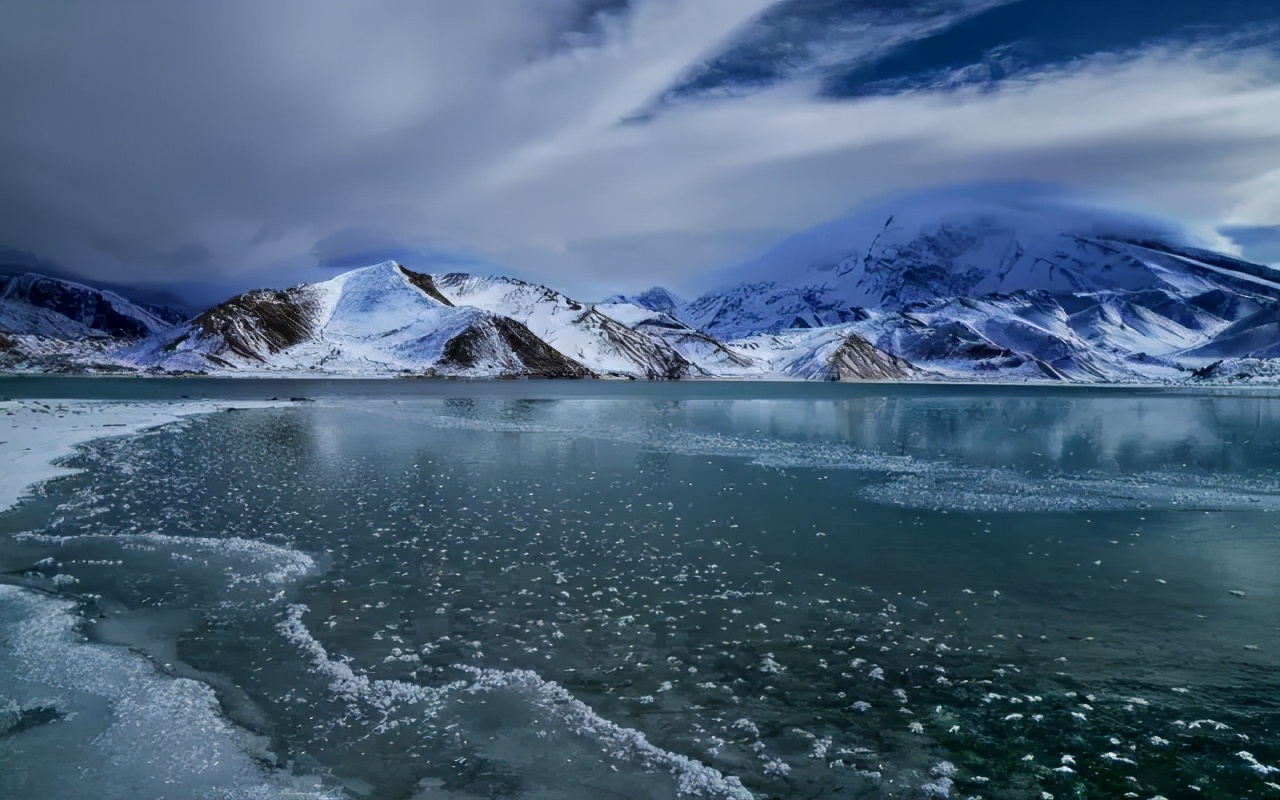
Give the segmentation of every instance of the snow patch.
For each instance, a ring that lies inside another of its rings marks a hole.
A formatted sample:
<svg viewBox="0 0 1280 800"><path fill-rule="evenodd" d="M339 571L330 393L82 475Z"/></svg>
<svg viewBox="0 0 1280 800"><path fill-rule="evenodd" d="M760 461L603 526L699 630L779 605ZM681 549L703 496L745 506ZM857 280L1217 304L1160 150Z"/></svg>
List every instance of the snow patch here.
<svg viewBox="0 0 1280 800"><path fill-rule="evenodd" d="M73 453L76 446L94 439L132 434L142 430L171 423L193 415L211 413L233 406L237 408L271 407L284 404L270 401L228 402L201 401L193 402L142 402L67 400L19 400L0 402L0 459L8 466L0 475L0 511L12 507L32 487L47 480L76 473L73 469L57 465L60 461Z"/></svg>

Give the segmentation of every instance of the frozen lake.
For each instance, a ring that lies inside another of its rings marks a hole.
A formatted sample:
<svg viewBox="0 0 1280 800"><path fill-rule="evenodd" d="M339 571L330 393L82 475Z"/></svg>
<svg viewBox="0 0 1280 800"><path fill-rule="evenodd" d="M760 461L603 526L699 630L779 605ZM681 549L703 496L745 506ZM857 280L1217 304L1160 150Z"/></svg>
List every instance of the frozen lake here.
<svg viewBox="0 0 1280 800"><path fill-rule="evenodd" d="M1149 390L712 383L656 384L34 379L0 380L5 398L44 398L53 415L86 399L157 403L189 398L230 402L304 396L314 401L193 416L147 432L83 444L67 464L83 471L50 482L0 517L0 760L0 797L181 797L562 798L1278 797L1280 786L1280 394L1196 394Z"/></svg>

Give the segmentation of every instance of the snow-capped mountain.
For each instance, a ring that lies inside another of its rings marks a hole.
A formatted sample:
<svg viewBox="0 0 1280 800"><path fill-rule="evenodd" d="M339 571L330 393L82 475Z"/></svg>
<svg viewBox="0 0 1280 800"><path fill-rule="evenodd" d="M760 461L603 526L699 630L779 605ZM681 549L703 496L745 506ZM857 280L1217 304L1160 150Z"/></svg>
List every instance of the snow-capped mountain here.
<svg viewBox="0 0 1280 800"><path fill-rule="evenodd" d="M633 296L623 295L615 295L603 301L601 305L613 305L628 304L669 315L676 316L686 302L664 288L655 286L639 294Z"/></svg>
<svg viewBox="0 0 1280 800"><path fill-rule="evenodd" d="M508 376L585 377L590 370L555 350L517 321L475 308L455 306L436 290L430 276L413 272L391 261L346 273L328 281L280 291L264 290L245 293L204 312L182 327L116 354L120 363L169 371L324 372L338 374L425 374L482 377Z"/></svg>
<svg viewBox="0 0 1280 800"><path fill-rule="evenodd" d="M94 360L119 343L158 334L172 326L171 311L134 303L115 293L97 289L74 282L32 273L0 276L0 367L53 371L75 370L80 363Z"/></svg>
<svg viewBox="0 0 1280 800"><path fill-rule="evenodd" d="M942 377L1115 381L1182 379L1217 358L1271 358L1280 324L1280 272L1205 249L1185 233L1155 220L1041 198L1026 190L1012 195L915 197L851 215L793 237L761 257L732 271L741 281L674 308L668 313L751 358L746 342L768 349L761 335L778 335L777 346L787 352L803 328L854 332L880 350Z"/></svg>
<svg viewBox="0 0 1280 800"><path fill-rule="evenodd" d="M760 364L739 349L732 348L683 322L671 314L631 302L622 302L620 295L595 306L595 310L639 333L661 342L697 367L699 376L738 377L760 373Z"/></svg>
<svg viewBox="0 0 1280 800"><path fill-rule="evenodd" d="M167 329L172 323L155 311L134 303L112 292L103 291L70 281L29 273L9 276L0 275L0 332L66 340L90 338L139 338Z"/></svg>
<svg viewBox="0 0 1280 800"><path fill-rule="evenodd" d="M168 371L313 372L340 374L419 374L477 376L585 377L592 375L655 379L670 379L713 374L681 353L680 346L711 352L723 346L671 318L673 345L659 323L631 325L550 289L514 279L453 273L434 275L415 272L391 261L346 273L328 281L281 290L262 290L245 293L206 311L182 327L115 353L117 364ZM626 305L643 316L652 312Z"/></svg>
<svg viewBox="0 0 1280 800"><path fill-rule="evenodd" d="M929 372L872 344L850 325L811 329L796 329L773 333L758 334L734 342L727 346L749 360L749 366L729 373L738 377L781 378L834 381L889 381L929 378Z"/></svg>
<svg viewBox="0 0 1280 800"><path fill-rule="evenodd" d="M710 375L737 378L789 378L831 380L896 380L922 376L923 372L911 364L876 347L849 326L797 329L755 335L727 344L679 320L675 315L682 313L685 304L665 289L655 288L633 297L618 295L597 306L598 310L638 331L663 339Z"/></svg>
<svg viewBox="0 0 1280 800"><path fill-rule="evenodd" d="M546 287L504 277L480 277L459 273L451 273L432 277L441 295L454 304L472 306L519 321L556 349L598 374L657 379L673 379L710 374L684 355L664 338L640 327L627 324L602 311L600 306L584 304Z"/></svg>
<svg viewBox="0 0 1280 800"><path fill-rule="evenodd" d="M421 273L390 261L291 289L247 291L176 327L111 293L32 275L0 282L0 357L6 367L44 370L111 369L252 374L295 374L685 378L1126 382L1174 382L1280 378L1280 272L1224 254L1167 223L1006 188L905 197L801 233L725 275L727 287L687 302L660 288L595 304L580 302L547 287L505 277Z"/></svg>
<svg viewBox="0 0 1280 800"><path fill-rule="evenodd" d="M1147 220L1031 198L1008 201L920 197L854 214L797 235L734 272L740 282L726 290L708 293L680 309L682 318L720 339L797 327L818 327L855 321L859 309L892 309L953 298L1022 291L1044 291L1056 294L1156 291L1183 297L1220 289L1249 293L1274 292L1280 287L1280 274L1221 255L1212 256L1176 239L1180 234Z"/></svg>

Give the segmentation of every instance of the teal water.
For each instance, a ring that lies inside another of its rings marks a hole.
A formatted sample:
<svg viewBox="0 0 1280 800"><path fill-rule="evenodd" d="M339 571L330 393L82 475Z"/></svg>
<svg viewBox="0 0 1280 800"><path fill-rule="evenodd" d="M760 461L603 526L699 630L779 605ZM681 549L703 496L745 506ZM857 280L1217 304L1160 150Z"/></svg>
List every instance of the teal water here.
<svg viewBox="0 0 1280 800"><path fill-rule="evenodd" d="M202 782L180 783L193 767L177 755L174 796L283 796L302 791L375 798L950 797L1271 797L1280 776L1280 401L1267 394L1213 396L1145 391L731 384L74 381L0 382L5 396L315 398L314 404L212 415L126 439L89 444L73 461L86 470L0 518L0 570L6 582L75 601L57 617L88 641L65 643L60 660L145 653L170 705L210 705L208 728L236 746ZM32 627L31 593L0 595L0 644L0 730L0 796L112 797L101 781L132 775L149 791L146 747L126 748L120 691L70 687L93 667L55 676L14 643L52 634L53 623ZM170 749L202 747L173 730ZM56 760L83 766L78 772L42 770Z"/></svg>

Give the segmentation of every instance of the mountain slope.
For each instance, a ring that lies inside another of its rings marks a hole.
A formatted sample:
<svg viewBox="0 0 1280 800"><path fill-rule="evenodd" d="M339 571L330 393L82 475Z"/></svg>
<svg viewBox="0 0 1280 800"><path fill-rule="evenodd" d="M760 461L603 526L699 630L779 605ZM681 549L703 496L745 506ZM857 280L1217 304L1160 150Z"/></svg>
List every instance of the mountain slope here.
<svg viewBox="0 0 1280 800"><path fill-rule="evenodd" d="M265 290L246 293L206 311L181 328L118 354L121 363L164 370L295 372L306 371L341 374L425 374L488 377L511 375L550 377L585 377L590 371L551 348L520 323L472 308L457 308L433 290L431 279L390 262L345 273L331 280L281 291Z"/></svg>
<svg viewBox="0 0 1280 800"><path fill-rule="evenodd" d="M1280 297L1280 276L1267 280L1261 267L1218 255L1185 247L1153 244L1173 234L1146 221L1032 198L1011 203L946 197L939 199L914 199L855 214L795 236L760 258L737 269L739 284L698 298L682 309L685 321L713 335L730 338L764 330L831 325L852 321L858 308L896 308L948 298L1032 290L1066 294L1112 291L1166 290L1182 297L1221 288Z"/></svg>
<svg viewBox="0 0 1280 800"><path fill-rule="evenodd" d="M156 314L112 292L107 292L69 281L29 273L9 276L0 275L0 332L72 340L89 337L138 338L167 329L172 324Z"/></svg>
<svg viewBox="0 0 1280 800"><path fill-rule="evenodd" d="M851 333L841 339L830 352L816 351L813 355L818 358L808 357L797 360L788 366L788 373L798 377L837 380L893 380L911 377L919 372L913 365L876 347L857 333Z"/></svg>
<svg viewBox="0 0 1280 800"><path fill-rule="evenodd" d="M32 273L0 275L0 368L42 372L81 372L86 364L96 364L117 344L158 334L172 326L166 310L149 308L132 302L115 293L97 289L74 282Z"/></svg>
<svg viewBox="0 0 1280 800"><path fill-rule="evenodd" d="M737 350L754 336L806 329L853 330L882 351L952 379L990 377L1091 381L1178 380L1215 358L1267 358L1280 298L1280 272L1207 249L1173 227L1159 221L1044 197L1029 187L1013 190L915 196L843 218L795 236L732 273L739 281L673 310L682 321Z"/></svg>
<svg viewBox="0 0 1280 800"><path fill-rule="evenodd" d="M929 193L895 200L803 232L727 275L726 287L687 303L659 288L589 306L543 286L503 277L418 273L390 261L292 289L248 291L175 327L117 295L38 276L0 279L0 367L33 371L138 370L297 375L301 374L681 378L1122 382L1273 381L1280 377L1280 272L1221 253L1167 223L1048 196L1034 186L1002 186Z"/></svg>
<svg viewBox="0 0 1280 800"><path fill-rule="evenodd" d="M629 302L606 302L595 306L596 310L639 333L661 341L697 367L701 374L708 376L739 377L760 372L760 365L740 350L731 347L681 321L671 314ZM676 303L662 303L676 309Z"/></svg>
<svg viewBox="0 0 1280 800"><path fill-rule="evenodd" d="M706 373L660 337L631 327L604 313L597 307L578 302L546 287L508 278L475 276L458 273L431 276L435 287L450 302L459 306L472 306L516 320L563 354L599 374L655 379L677 379Z"/></svg>
<svg viewBox="0 0 1280 800"><path fill-rule="evenodd" d="M835 326L821 329L801 329L757 335L734 343L734 348L751 358L756 369L744 372L744 376L768 378L791 378L828 381L901 380L926 377L927 373L905 360L891 354L874 345L850 326Z"/></svg>
<svg viewBox="0 0 1280 800"><path fill-rule="evenodd" d="M665 288L655 286L635 296L615 295L603 301L601 305L631 304L645 309L675 316L684 307L685 302Z"/></svg>

